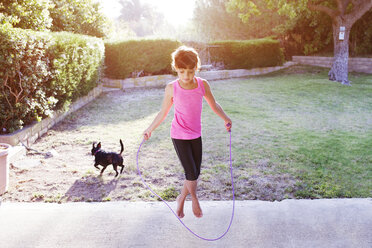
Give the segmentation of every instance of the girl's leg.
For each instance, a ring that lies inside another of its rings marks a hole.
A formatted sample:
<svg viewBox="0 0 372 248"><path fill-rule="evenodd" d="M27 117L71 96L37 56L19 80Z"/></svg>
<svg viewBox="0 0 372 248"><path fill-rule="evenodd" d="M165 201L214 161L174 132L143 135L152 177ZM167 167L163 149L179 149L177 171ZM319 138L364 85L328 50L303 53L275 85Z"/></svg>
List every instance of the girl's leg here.
<svg viewBox="0 0 372 248"><path fill-rule="evenodd" d="M176 200L177 202L177 214L179 218L183 218L184 216L184 205L186 198L189 193L188 189L186 185L186 180L183 185L181 192L180 196L179 194Z"/></svg>
<svg viewBox="0 0 372 248"><path fill-rule="evenodd" d="M196 217L202 217L202 211L196 194L197 184L197 179L200 173L200 168L202 153L202 149L201 138L193 140L184 140L172 139L175 149L183 167L184 167L186 179L182 188L181 193L177 198L177 214L180 218L184 217L183 209L185 200L188 194L191 194L193 212Z"/></svg>
<svg viewBox="0 0 372 248"><path fill-rule="evenodd" d="M196 180L186 180L186 183L188 187L188 189L191 195L192 201L192 207L194 215L199 218L203 216L203 215L199 202L197 195L197 178L198 178L200 174L200 170L202 159L202 140L200 136L198 139L192 140L191 144L193 160L195 164Z"/></svg>
<svg viewBox="0 0 372 248"><path fill-rule="evenodd" d="M197 189L197 180L192 181L186 180L185 179L185 183L188 190L191 196L192 200L192 206L193 212L196 217L201 218L203 215L196 193Z"/></svg>

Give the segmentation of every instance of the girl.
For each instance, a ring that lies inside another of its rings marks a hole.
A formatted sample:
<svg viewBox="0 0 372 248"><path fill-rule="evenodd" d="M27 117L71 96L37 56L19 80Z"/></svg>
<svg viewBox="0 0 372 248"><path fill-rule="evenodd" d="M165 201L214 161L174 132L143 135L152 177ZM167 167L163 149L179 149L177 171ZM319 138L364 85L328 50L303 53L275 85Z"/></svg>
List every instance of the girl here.
<svg viewBox="0 0 372 248"><path fill-rule="evenodd" d="M215 100L207 81L194 76L200 65L200 60L198 54L193 48L182 46L172 53L172 67L177 73L178 79L168 84L165 89L165 93L161 109L149 127L143 133L145 141L151 137L151 133L159 126L166 117L174 103L174 118L171 125L170 133L175 150L184 169L186 179L180 194L177 198L177 214L180 218L184 218L184 202L189 193L192 199L192 209L195 216L199 218L203 215L196 193L197 189L197 180L199 176L202 158L201 120L202 104L203 97L215 113L224 120L226 130L230 131L232 123L231 119L227 116L221 107Z"/></svg>

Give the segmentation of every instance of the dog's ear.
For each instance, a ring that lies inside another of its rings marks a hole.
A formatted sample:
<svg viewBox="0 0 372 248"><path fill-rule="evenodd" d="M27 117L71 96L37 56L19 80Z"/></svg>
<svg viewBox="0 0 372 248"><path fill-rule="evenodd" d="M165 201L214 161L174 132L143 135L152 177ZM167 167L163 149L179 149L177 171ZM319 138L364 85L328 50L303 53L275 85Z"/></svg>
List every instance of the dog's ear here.
<svg viewBox="0 0 372 248"><path fill-rule="evenodd" d="M97 148L99 148L100 150L101 146L101 142L99 142L97 146Z"/></svg>
<svg viewBox="0 0 372 248"><path fill-rule="evenodd" d="M92 148L96 148L95 147L96 142L93 142L92 147Z"/></svg>

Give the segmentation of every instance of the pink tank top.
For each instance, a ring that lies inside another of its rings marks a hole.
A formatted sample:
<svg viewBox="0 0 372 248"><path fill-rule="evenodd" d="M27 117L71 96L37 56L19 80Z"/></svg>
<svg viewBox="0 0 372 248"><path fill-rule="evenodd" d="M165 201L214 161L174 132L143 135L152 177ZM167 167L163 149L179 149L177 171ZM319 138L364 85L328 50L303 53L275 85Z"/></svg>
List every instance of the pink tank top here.
<svg viewBox="0 0 372 248"><path fill-rule="evenodd" d="M203 96L205 95L205 91L203 82L201 78L195 77L198 84L197 88L189 90L183 89L180 85L178 80L173 82L173 94L174 114L174 118L172 122L171 129L171 138L187 140L199 138L201 135L201 119Z"/></svg>

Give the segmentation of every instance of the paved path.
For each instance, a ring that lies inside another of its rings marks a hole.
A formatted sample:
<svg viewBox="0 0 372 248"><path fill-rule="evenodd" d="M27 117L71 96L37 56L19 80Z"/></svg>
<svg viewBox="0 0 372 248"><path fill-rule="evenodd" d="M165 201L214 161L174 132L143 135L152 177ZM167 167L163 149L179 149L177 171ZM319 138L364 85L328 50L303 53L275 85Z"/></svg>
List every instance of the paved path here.
<svg viewBox="0 0 372 248"><path fill-rule="evenodd" d="M187 231L162 202L147 203L143 202L76 203L58 204L36 203L3 203L0 207L0 248L26 247L84 247L88 248L103 247L160 247L164 248L183 247L230 247L234 248L243 247L291 247L295 248L306 247L339 247L372 248L372 198L362 199L298 200L286 200L279 202L249 201L236 201L235 215L231 229L221 240L211 242L200 240ZM201 220L193 217L190 202L186 202L184 220L191 229L203 236L210 238L216 238L225 231L230 221L232 206L232 202L202 201L201 205L205 215ZM171 207L175 207L175 203L171 203Z"/></svg>

